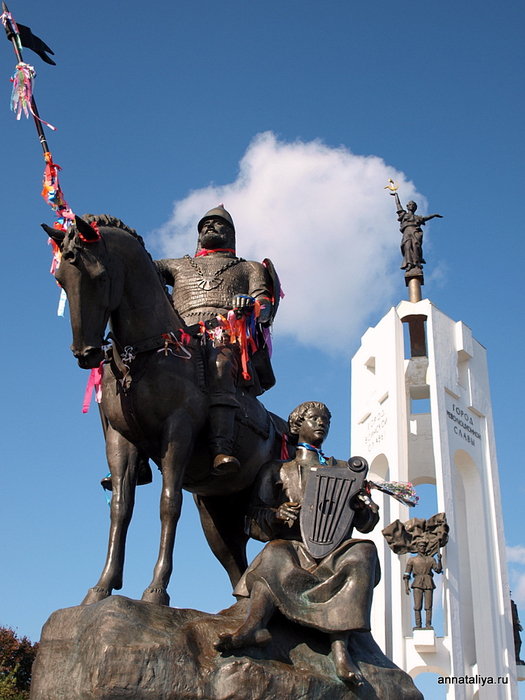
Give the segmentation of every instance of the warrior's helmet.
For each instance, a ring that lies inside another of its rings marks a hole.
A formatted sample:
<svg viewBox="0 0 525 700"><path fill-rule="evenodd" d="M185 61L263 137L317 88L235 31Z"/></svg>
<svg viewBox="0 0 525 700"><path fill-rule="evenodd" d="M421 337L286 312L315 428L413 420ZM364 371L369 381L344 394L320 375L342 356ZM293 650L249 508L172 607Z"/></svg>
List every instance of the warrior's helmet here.
<svg viewBox="0 0 525 700"><path fill-rule="evenodd" d="M204 221L210 218L218 218L223 220L231 226L234 232L235 232L234 224L231 216L228 211L226 211L222 205L221 205L210 210L203 216L199 222L197 227L200 234L200 232Z"/></svg>

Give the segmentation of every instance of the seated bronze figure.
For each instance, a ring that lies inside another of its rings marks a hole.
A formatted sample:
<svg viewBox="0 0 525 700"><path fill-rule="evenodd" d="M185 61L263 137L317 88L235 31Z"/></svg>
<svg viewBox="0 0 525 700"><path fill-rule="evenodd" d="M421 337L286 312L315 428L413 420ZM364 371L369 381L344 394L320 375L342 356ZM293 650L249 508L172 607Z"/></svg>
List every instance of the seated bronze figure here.
<svg viewBox="0 0 525 700"><path fill-rule="evenodd" d="M379 581L380 571L375 545L371 541L351 539L352 527L367 533L378 523L378 509L364 488L366 462L359 458L345 462L325 457L320 449L330 427L330 413L323 403L307 402L296 408L289 417L290 434L298 441L294 460L271 462L261 469L249 523L250 536L269 542L251 564L235 589L234 596L249 598L248 614L243 624L232 633L221 635L216 648L227 651L247 646L267 643L271 639L267 624L277 608L288 620L325 632L330 636L332 657L337 675L345 681L359 686L362 677L348 650L349 633L369 631L373 589ZM349 474L347 479L341 479L341 488L327 482L317 490L317 503L310 504L306 499L316 476L339 473L342 468ZM325 534L318 538L326 541L326 554L322 555L310 541L316 539L312 534L320 523ZM342 531L339 525L332 527L331 517L336 511L341 515ZM325 535L331 529L334 534L338 530L343 534L338 538ZM327 518L314 522L318 514L324 512ZM345 489L350 489L350 499L344 497Z"/></svg>

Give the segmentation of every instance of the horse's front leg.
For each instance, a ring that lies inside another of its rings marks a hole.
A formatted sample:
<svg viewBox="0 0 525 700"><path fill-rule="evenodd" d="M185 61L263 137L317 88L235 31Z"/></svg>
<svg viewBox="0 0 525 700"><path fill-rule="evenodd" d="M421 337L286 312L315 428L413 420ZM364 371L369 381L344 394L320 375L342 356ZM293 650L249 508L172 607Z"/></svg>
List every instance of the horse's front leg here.
<svg viewBox="0 0 525 700"><path fill-rule="evenodd" d="M180 516L182 504L182 486L184 474L193 448L193 432L187 414L181 411L173 417L165 432L161 462L162 478L162 490L160 503L161 534L158 558L154 570L152 581L143 593L142 600L162 605L169 605L170 600L167 589L173 567L173 551L177 524Z"/></svg>
<svg viewBox="0 0 525 700"><path fill-rule="evenodd" d="M107 556L103 571L96 585L89 590L82 603L84 605L96 602L110 596L113 589L122 589L126 538L133 511L139 461L139 456L136 448L119 433L109 426L106 433L106 453L111 474L112 490L112 496L110 508L110 529Z"/></svg>

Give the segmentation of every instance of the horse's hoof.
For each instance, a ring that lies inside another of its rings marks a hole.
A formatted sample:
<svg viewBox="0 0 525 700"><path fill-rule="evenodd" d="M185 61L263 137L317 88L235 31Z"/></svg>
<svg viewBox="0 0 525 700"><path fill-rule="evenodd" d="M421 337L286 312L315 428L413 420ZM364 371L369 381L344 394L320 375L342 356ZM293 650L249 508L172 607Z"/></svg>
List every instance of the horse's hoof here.
<svg viewBox="0 0 525 700"><path fill-rule="evenodd" d="M89 589L88 592L80 605L87 605L98 602L110 596L112 590L96 586Z"/></svg>
<svg viewBox="0 0 525 700"><path fill-rule="evenodd" d="M170 597L167 592L165 588L147 588L144 592L141 599L143 601L165 606L169 606L170 602Z"/></svg>

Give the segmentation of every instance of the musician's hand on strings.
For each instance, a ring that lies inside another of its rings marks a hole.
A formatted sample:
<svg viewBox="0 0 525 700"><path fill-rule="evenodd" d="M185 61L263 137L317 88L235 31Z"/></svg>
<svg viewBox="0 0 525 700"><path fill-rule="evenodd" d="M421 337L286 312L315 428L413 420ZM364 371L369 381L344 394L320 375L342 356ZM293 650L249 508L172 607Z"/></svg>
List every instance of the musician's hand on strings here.
<svg viewBox="0 0 525 700"><path fill-rule="evenodd" d="M276 516L279 520L283 520L288 526L288 527L292 527L297 519L298 518L301 507L300 503L294 502L285 502L279 506L276 512Z"/></svg>

